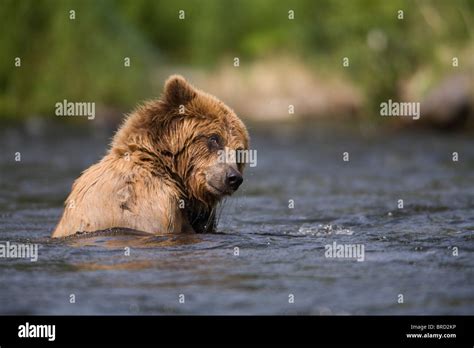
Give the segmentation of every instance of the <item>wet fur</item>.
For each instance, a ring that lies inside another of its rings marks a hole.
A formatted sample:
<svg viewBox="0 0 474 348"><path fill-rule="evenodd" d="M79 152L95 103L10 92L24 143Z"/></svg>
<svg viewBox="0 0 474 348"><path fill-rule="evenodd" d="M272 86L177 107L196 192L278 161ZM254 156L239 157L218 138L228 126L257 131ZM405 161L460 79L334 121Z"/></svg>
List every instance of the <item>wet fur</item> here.
<svg viewBox="0 0 474 348"><path fill-rule="evenodd" d="M215 160L215 155L210 154L205 141L208 134L220 134L227 147L248 149L249 138L245 126L232 110L216 98L193 87L180 76L171 76L166 83L164 93L160 99L144 103L128 116L114 137L110 149L103 159L83 172L73 185L72 190L65 203L64 212L52 236L61 237L80 232L90 232L112 228L122 227L157 234L212 231L215 227L215 209L221 198L208 192L205 186L205 171ZM243 172L243 166L239 166L239 170ZM184 203L184 208L179 207Z"/></svg>

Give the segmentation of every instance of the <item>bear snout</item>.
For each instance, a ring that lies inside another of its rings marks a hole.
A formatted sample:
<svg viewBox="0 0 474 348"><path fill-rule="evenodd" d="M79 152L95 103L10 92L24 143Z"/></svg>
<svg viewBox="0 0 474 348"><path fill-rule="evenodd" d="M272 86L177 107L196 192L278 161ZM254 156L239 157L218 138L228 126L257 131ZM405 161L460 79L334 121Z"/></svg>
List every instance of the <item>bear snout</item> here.
<svg viewBox="0 0 474 348"><path fill-rule="evenodd" d="M210 193L212 193L218 196L230 195L236 191L243 182L243 178L241 173L233 166L225 164L219 164L211 167L207 170L206 177L206 185Z"/></svg>
<svg viewBox="0 0 474 348"><path fill-rule="evenodd" d="M242 183L243 182L243 178L241 174L236 170L233 168L229 168L226 175L226 184L229 189L233 191L236 191Z"/></svg>

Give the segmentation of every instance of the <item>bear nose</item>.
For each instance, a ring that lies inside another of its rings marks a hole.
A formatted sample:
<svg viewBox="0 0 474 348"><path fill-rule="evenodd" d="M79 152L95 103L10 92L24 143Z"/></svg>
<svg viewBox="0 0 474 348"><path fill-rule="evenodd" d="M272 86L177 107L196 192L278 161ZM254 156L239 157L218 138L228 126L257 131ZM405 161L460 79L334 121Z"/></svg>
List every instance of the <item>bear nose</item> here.
<svg viewBox="0 0 474 348"><path fill-rule="evenodd" d="M231 168L229 172L227 173L226 180L227 186L231 188L234 191L238 189L238 187L242 184L243 180L242 175L237 171Z"/></svg>

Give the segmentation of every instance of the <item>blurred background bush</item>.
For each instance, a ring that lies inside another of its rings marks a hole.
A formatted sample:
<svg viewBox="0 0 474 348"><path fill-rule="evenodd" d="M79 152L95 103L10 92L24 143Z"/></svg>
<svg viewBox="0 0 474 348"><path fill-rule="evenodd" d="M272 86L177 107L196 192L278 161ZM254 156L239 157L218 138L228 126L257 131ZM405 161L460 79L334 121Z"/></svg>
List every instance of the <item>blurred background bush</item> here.
<svg viewBox="0 0 474 348"><path fill-rule="evenodd" d="M97 103L99 121L120 119L122 112L128 111L141 100L156 97L161 93L163 81L169 73L181 73L200 88L205 89L223 99L245 117L261 120L348 117L379 123L379 104L387 99L420 101L424 103L422 119L430 119L440 127L472 124L474 64L474 1L464 0L442 1L301 0L287 1L255 0L152 1L148 0L63 0L0 0L1 43L0 80L0 117L3 121L20 120L32 117L54 117L54 104L65 99L72 101L93 101ZM441 112L436 104L444 99L449 107ZM125 57L130 57L130 67L123 66ZM16 57L21 58L21 67L15 67ZM288 105L294 105L294 115L288 112ZM239 57L239 67L234 66L235 57ZM347 56L349 65L342 65ZM72 9L76 19L70 19Z"/></svg>

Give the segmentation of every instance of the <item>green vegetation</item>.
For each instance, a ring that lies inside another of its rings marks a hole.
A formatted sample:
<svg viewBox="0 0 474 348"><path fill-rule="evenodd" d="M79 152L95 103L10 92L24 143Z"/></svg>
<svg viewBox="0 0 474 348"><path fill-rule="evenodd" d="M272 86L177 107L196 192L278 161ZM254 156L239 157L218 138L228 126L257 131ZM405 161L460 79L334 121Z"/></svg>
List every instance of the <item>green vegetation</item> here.
<svg viewBox="0 0 474 348"><path fill-rule="evenodd" d="M281 55L300 57L318 73L346 75L366 93L367 99L375 104L382 99L393 96L400 81L408 77L421 67L428 66L440 71L450 64L451 54L467 50L473 42L474 2L466 0L440 1L300 0L293 1L249 0L158 1L146 0L75 0L1 0L0 20L2 24L0 50L2 58L0 62L0 118L20 118L32 115L52 115L55 102L65 99L99 101L103 104L127 108L142 99L151 97L159 92L153 77L164 66L185 66L210 70L229 57L239 56L244 61L269 58ZM342 57L350 57L350 68L343 69ZM131 68L124 67L124 57L131 57ZM288 20L288 10L294 10L295 20ZM15 67L15 57L21 57L21 67ZM185 21L178 18L180 9L185 11ZM70 10L74 10L76 19L70 20ZM398 19L398 10L403 10L403 20Z"/></svg>

